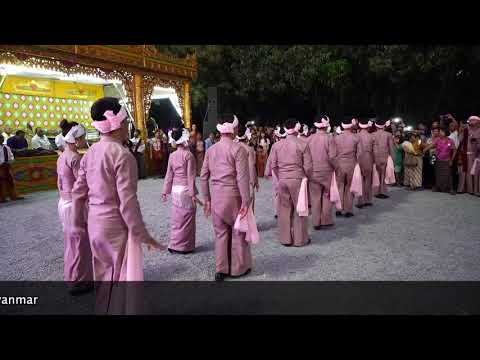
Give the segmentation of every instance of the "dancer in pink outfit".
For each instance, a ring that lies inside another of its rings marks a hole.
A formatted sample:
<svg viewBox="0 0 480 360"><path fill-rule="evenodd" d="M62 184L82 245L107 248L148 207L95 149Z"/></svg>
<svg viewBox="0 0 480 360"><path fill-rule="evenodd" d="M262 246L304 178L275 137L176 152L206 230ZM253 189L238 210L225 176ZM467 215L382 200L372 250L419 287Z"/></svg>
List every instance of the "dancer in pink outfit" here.
<svg viewBox="0 0 480 360"><path fill-rule="evenodd" d="M196 169L196 160L189 148L189 140L190 134L187 129L181 128L170 132L169 135L170 142L176 144L177 150L171 154L169 158L167 171L162 194L163 201L167 201L167 195L172 194L171 231L170 241L168 249L170 253L174 253L187 254L193 252L195 248L196 230L196 200L197 190L195 185Z"/></svg>
<svg viewBox="0 0 480 360"><path fill-rule="evenodd" d="M128 115L125 109L121 107L117 98L107 97L98 100L92 105L91 112L94 127L101 133L101 140L93 145L83 157L81 161L77 179L72 191L72 216L73 220L72 233L76 240L85 235L85 222L89 223L87 229L93 256L93 274L95 282L101 282L96 290L97 296L96 308L98 313L124 313L122 296L113 296L114 287L121 291L112 282L136 280L143 280L143 257L140 244L144 243L151 248L161 249L165 248L152 238L145 227L137 198L137 167L135 159L124 144L128 139ZM85 205L88 204L88 222L85 218ZM116 300L120 302L113 304Z"/></svg>
<svg viewBox="0 0 480 360"><path fill-rule="evenodd" d="M313 124L317 128L317 132L308 138L309 149L312 155L313 168L313 172L311 180L309 184L310 196L312 207L312 219L314 227L316 230L333 225L332 206L330 199L330 188L335 167L336 148L333 136L327 132L330 121L327 115L323 115Z"/></svg>
<svg viewBox="0 0 480 360"><path fill-rule="evenodd" d="M356 207L360 209L366 206L371 206L373 205L372 201L373 193L372 187L374 159L374 142L373 133L368 132L373 123L370 119L361 119L358 124L360 129L358 136L363 150L359 157L359 161L362 177L362 187L363 193L361 197L359 197Z"/></svg>
<svg viewBox="0 0 480 360"><path fill-rule="evenodd" d="M75 181L78 177L78 173L80 165L81 157L77 150L77 145L82 146L85 135L85 129L80 125L73 126L69 125L64 129L66 133L64 139L64 150L57 161L57 179L60 198L58 206L59 216L62 223L64 235L64 278L70 288L70 294L75 295L93 290L93 278L92 255L88 235L85 230L81 236L77 238L70 236L71 231L72 217L72 191ZM88 225L84 222L84 229Z"/></svg>
<svg viewBox="0 0 480 360"><path fill-rule="evenodd" d="M278 141L273 144L271 150L270 154L267 160L266 168L265 172L266 176L272 177L273 193L274 213L274 217L278 219L279 196L278 182L278 178L276 174L272 172L271 163L271 158L272 160L271 154L273 149L279 142L287 137L287 133L283 127L278 127L275 131L275 136L277 137Z"/></svg>
<svg viewBox="0 0 480 360"><path fill-rule="evenodd" d="M301 185L304 178L310 179L312 175L312 157L307 142L299 140L297 136L301 126L295 119L288 119L285 124L285 129L287 133L287 138L275 144L271 151L271 170L278 178L279 204L279 232L281 244L285 246L305 246L310 242L308 231L307 217L301 216L297 213L297 206Z"/></svg>
<svg viewBox="0 0 480 360"><path fill-rule="evenodd" d="M386 131L385 128L390 126L390 121L378 120L374 122L378 131L372 133L374 141L374 147L373 149L375 165L379 176L380 185L378 189L378 194L375 195L376 198L383 199L389 198L386 182L387 165L388 157L391 156L393 160L395 157L395 147L392 134Z"/></svg>
<svg viewBox="0 0 480 360"><path fill-rule="evenodd" d="M356 120L349 117L342 122L343 131L338 135L334 137L337 153L337 157L335 161L336 165L336 178L341 200L342 209L337 209L336 216L353 217L353 207L354 195L351 191L351 188L355 167L362 152L361 145L358 135L353 133L352 131L357 122Z"/></svg>
<svg viewBox="0 0 480 360"><path fill-rule="evenodd" d="M216 129L221 133L221 140L209 148L206 153L200 177L201 191L205 199L204 211L206 216L212 215L215 238L216 271L215 280L222 281L227 277L238 277L248 274L252 267L252 259L250 245L245 239L246 234L233 229L238 215L245 217L251 204L248 159L248 153L240 143L234 141L238 128L238 119L233 115L227 114L222 116L221 120Z"/></svg>
<svg viewBox="0 0 480 360"><path fill-rule="evenodd" d="M259 183L257 174L256 161L256 155L255 151L253 147L248 145L248 138L245 132L236 136L236 139L240 144L248 153L248 165L249 171L250 187L252 206L252 210L254 213L255 205L255 192L259 192Z"/></svg>

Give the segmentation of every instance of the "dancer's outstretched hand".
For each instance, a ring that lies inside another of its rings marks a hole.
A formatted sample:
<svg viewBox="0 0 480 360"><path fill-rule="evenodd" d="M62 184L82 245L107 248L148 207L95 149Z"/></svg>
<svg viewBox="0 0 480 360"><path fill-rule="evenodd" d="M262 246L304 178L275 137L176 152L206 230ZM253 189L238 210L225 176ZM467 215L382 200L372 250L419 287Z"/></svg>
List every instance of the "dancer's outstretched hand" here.
<svg viewBox="0 0 480 360"><path fill-rule="evenodd" d="M162 251L167 249L167 246L164 245L160 243L155 240L150 236L143 242L146 244L149 251L153 249Z"/></svg>
<svg viewBox="0 0 480 360"><path fill-rule="evenodd" d="M240 218L242 219L247 215L248 211L248 207L242 207L239 212Z"/></svg>
<svg viewBox="0 0 480 360"><path fill-rule="evenodd" d="M164 202L168 201L167 200L167 195L165 194L160 195L162 196L163 203Z"/></svg>
<svg viewBox="0 0 480 360"><path fill-rule="evenodd" d="M204 213L207 218L210 216L211 212L211 202L209 201L205 201L204 206Z"/></svg>

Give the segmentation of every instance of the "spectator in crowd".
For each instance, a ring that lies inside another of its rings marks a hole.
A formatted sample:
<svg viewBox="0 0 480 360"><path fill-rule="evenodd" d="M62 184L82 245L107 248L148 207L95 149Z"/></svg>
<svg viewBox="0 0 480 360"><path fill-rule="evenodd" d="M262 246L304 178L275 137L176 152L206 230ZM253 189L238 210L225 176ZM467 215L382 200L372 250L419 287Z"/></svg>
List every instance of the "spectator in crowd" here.
<svg viewBox="0 0 480 360"><path fill-rule="evenodd" d="M395 169L395 173L396 183L398 186L402 186L403 182L403 177L404 169L403 171L404 151L402 145L403 141L402 137L399 135L395 135L394 139L395 153L394 165Z"/></svg>
<svg viewBox="0 0 480 360"><path fill-rule="evenodd" d="M9 146L4 144L4 138L2 134L0 134L0 203L3 203L7 201L7 195L12 201L24 199L17 195L14 179L11 170L11 165L14 160L14 156Z"/></svg>
<svg viewBox="0 0 480 360"><path fill-rule="evenodd" d="M215 133L211 131L208 137L205 141L205 152L214 144L215 138Z"/></svg>
<svg viewBox="0 0 480 360"><path fill-rule="evenodd" d="M5 126L2 133L0 134L3 136L5 144L7 142L9 138L15 136L12 134L12 130L11 127L7 125L8 126Z"/></svg>
<svg viewBox="0 0 480 360"><path fill-rule="evenodd" d="M155 133L155 137L149 140L150 157L152 160L153 173L161 178L164 178L166 174L169 154L168 151L168 139L164 132L159 128Z"/></svg>
<svg viewBox="0 0 480 360"><path fill-rule="evenodd" d="M145 155L144 155L146 147L144 141L141 136L141 130L135 130L134 137L130 139L132 146L132 152L135 157L137 162L138 176L139 179L146 179L145 159Z"/></svg>
<svg viewBox="0 0 480 360"><path fill-rule="evenodd" d="M404 185L411 190L419 190L422 186L422 179L423 157L423 144L419 136L415 133L411 133L408 140L403 143L402 146L405 152L404 161Z"/></svg>
<svg viewBox="0 0 480 360"><path fill-rule="evenodd" d="M12 151L14 153L18 151L24 150L28 149L28 143L26 139L25 138L25 131L21 130L17 130L15 134L15 136L9 138L7 142L7 144Z"/></svg>
<svg viewBox="0 0 480 360"><path fill-rule="evenodd" d="M457 192L453 190L451 170L456 151L454 141L446 136L446 130L443 128L438 128L438 136L434 138L433 143L426 147L426 150L434 147L436 151L435 172L435 184L434 191L445 192L449 192L453 195Z"/></svg>
<svg viewBox="0 0 480 360"><path fill-rule="evenodd" d="M267 158L267 148L261 145L257 145L255 148L256 152L256 158L257 176L260 177L264 177Z"/></svg>
<svg viewBox="0 0 480 360"><path fill-rule="evenodd" d="M45 134L44 130L41 128L37 128L35 132L36 134L32 139L32 148L35 149L39 149L52 150L52 146L48 138Z"/></svg>
<svg viewBox="0 0 480 360"><path fill-rule="evenodd" d="M197 176L200 176L200 174L203 164L205 153L205 147L202 135L199 131L196 135L196 149L195 147L196 153L196 166Z"/></svg>
<svg viewBox="0 0 480 360"><path fill-rule="evenodd" d="M260 135L258 143L266 152L268 154L270 147L271 143L269 139L266 137L266 133L264 132L260 132Z"/></svg>
<svg viewBox="0 0 480 360"><path fill-rule="evenodd" d="M423 143L429 149L424 152L423 163L423 170L422 174L423 180L423 188L435 190L435 173L434 166L436 159L435 148L430 146L435 140L439 135L438 126L439 126L438 122L434 121L432 125L431 133L430 134Z"/></svg>

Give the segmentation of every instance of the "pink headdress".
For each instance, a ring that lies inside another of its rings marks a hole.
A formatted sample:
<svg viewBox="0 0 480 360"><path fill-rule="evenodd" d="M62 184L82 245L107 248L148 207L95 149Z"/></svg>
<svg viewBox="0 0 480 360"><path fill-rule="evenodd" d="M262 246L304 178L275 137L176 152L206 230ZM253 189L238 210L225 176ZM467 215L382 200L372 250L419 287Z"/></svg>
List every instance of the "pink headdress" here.
<svg viewBox="0 0 480 360"><path fill-rule="evenodd" d="M375 126L380 129L382 129L386 127L389 127L390 125L390 120L389 120L383 125L382 125L375 123Z"/></svg>
<svg viewBox="0 0 480 360"><path fill-rule="evenodd" d="M354 118L352 119L350 124L346 124L342 122L341 124L343 129L349 129L353 127L357 122L358 121Z"/></svg>
<svg viewBox="0 0 480 360"><path fill-rule="evenodd" d="M290 135L294 134L299 132L301 128L301 124L298 122L297 122L294 128L290 129L288 129L284 128L287 134Z"/></svg>
<svg viewBox="0 0 480 360"><path fill-rule="evenodd" d="M104 113L106 120L102 121L93 121L92 124L100 133L105 134L121 128L123 122L128 116L128 115L124 107L122 107L119 112L115 115L112 110L109 110Z"/></svg>
<svg viewBox="0 0 480 360"><path fill-rule="evenodd" d="M366 129L372 126L373 122L369 120L367 124L365 124L359 123L359 127L362 129Z"/></svg>
<svg viewBox="0 0 480 360"><path fill-rule="evenodd" d="M314 122L314 126L318 128L328 128L330 124L330 118L329 120L328 116L325 116L321 118L321 122Z"/></svg>
<svg viewBox="0 0 480 360"><path fill-rule="evenodd" d="M233 130L238 127L238 123L239 123L237 118L234 114L234 119L233 123L230 123L226 122L222 124L217 124L216 129L222 134L234 134L235 131Z"/></svg>

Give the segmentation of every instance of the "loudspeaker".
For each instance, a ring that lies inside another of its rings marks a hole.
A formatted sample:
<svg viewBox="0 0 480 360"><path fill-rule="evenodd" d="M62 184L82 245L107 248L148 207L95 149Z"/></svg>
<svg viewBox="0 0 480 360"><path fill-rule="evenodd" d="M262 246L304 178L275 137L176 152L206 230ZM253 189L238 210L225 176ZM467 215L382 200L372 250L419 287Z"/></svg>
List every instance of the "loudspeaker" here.
<svg viewBox="0 0 480 360"><path fill-rule="evenodd" d="M208 111L206 119L204 120L203 129L203 134L205 138L208 137L209 132L215 131L218 118L218 112L219 108L218 103L218 91L217 87L208 87L207 91L208 99Z"/></svg>

